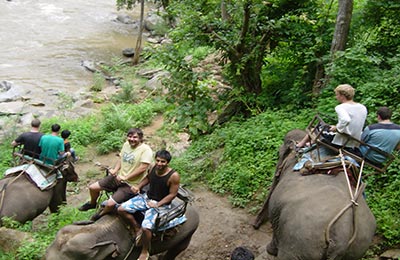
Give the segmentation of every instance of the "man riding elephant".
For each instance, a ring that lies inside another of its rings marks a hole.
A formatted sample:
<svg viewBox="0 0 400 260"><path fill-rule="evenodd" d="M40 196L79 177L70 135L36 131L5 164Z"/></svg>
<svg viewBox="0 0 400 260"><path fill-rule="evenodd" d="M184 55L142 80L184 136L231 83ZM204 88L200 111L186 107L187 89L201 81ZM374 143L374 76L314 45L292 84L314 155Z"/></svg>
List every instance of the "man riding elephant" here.
<svg viewBox="0 0 400 260"><path fill-rule="evenodd" d="M168 211L171 207L171 202L177 195L179 187L180 179L179 173L169 167L171 156L169 152L165 150L159 150L155 156L155 164L151 170L146 176L138 185L137 187L132 186L132 191L137 194L149 183L149 189L147 193L142 195L136 196L125 202L118 208L118 212L121 216L130 226L136 236L135 243L138 245L141 239L142 251L139 260L147 260L149 256L149 247L153 231L155 230L157 216L159 215L158 211ZM145 213L144 219L140 227L133 215L130 215L138 211L144 211Z"/></svg>
<svg viewBox="0 0 400 260"><path fill-rule="evenodd" d="M127 133L127 139L122 148L120 154L120 160L118 160L114 169L110 170L110 174L101 180L94 183L89 186L90 196L90 201L82 205L78 210L86 211L97 207L97 200L102 190L114 192L112 196L105 202L105 207L98 213L92 216L92 220L94 221L113 210L117 204L121 203L137 195L131 191L131 186L135 186L144 178L146 170L152 161L153 153L151 149L147 144L143 143L143 133L141 129L137 128L130 128Z"/></svg>

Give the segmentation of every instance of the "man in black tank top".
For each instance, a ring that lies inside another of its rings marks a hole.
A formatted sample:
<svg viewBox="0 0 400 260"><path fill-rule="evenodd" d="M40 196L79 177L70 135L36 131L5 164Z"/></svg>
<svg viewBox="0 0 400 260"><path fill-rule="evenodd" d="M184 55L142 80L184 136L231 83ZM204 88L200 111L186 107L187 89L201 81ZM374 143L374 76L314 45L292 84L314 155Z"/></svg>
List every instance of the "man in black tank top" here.
<svg viewBox="0 0 400 260"><path fill-rule="evenodd" d="M136 196L118 206L118 213L130 227L131 232L135 234L135 245L142 244L142 251L138 260L144 260L149 258L149 247L152 235L152 231L155 226L155 221L158 215L155 209L162 210L168 210L171 206L171 202L176 196L178 192L180 180L179 174L168 166L172 156L165 150L159 150L155 156L155 164L143 180L139 183L137 187L133 186L131 188L133 193L140 193L141 189L149 183L149 188L148 192L142 195ZM144 221L139 225L132 214L138 211L145 211Z"/></svg>

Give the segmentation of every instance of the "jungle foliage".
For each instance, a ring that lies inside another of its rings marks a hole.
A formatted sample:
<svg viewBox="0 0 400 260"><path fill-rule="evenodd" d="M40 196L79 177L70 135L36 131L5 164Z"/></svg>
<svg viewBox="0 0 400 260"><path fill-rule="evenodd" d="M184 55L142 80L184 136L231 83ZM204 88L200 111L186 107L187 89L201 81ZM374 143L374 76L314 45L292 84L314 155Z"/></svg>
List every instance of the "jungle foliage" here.
<svg viewBox="0 0 400 260"><path fill-rule="evenodd" d="M119 148L128 127L133 125L142 127L150 123L155 113L162 111L170 121L169 129L183 130L191 134L192 144L184 154L173 159L171 163L182 175L182 182L192 186L197 181L204 181L215 192L228 195L234 206L249 208L252 212L256 212L264 200L275 169L278 149L286 132L295 128L304 128L315 113L320 112L334 120L337 102L334 98L333 90L338 84L349 83L357 89L355 100L367 106L369 112L367 124L376 122L375 111L380 106L389 106L394 112L392 120L400 124L400 53L400 23L397 16L400 11L400 6L396 0L362 0L355 3L350 33L346 50L331 56L330 49L337 11L336 1L315 0L311 1L274 0L270 1L254 0L224 1L225 7L221 9L221 1L213 0L190 1L186 0L164 1L171 30L167 33L173 42L156 49L147 48L144 54L148 63L156 64L169 72L170 76L165 82L169 91L165 98L167 103L150 100L134 105L129 98L114 99L115 103L106 107L97 115L74 121L61 121L57 118L44 123L42 129L49 129L53 122L61 123L62 127L72 130L71 141L81 155L90 144L95 144L99 153L105 153ZM367 184L366 193L368 202L378 222L378 234L385 238L378 251L400 243L400 217L399 208L400 162L398 157L385 174L373 174L369 169L364 173L369 175L364 180ZM222 68L221 77L225 88L221 86L214 76L215 72L201 62L213 55ZM9 156L11 137L0 148L2 171L11 161ZM115 74L124 75L125 67L118 66L109 70ZM315 80L319 68L323 68L323 76L317 87ZM130 94L131 84L125 81L126 93ZM29 249L23 249L21 253L28 255ZM218 120L210 120L215 115Z"/></svg>
<svg viewBox="0 0 400 260"><path fill-rule="evenodd" d="M274 161L280 138L274 139L277 143L272 147L263 146L262 153L258 148L271 136L278 137L288 130L284 122L295 117L299 112L310 115L318 111L334 119L336 102L332 90L339 84L348 83L357 89L355 100L367 106L369 113L367 124L376 122L375 110L380 106L389 106L394 112L392 121L400 123L400 84L398 75L400 68L399 14L400 6L397 1L369 0L355 1L350 31L346 49L332 54L330 50L338 6L336 1L244 0L240 1L215 1L211 0L195 1L171 1L167 9L168 15L176 18L169 35L173 43L159 48L153 56L161 61L165 68L171 73L171 77L165 82L171 93L166 100L179 106L169 112L180 126L186 128L195 141L177 166L183 172L191 172L189 178L202 179L208 182L213 190L230 194L234 205L245 206L268 183L259 176L273 173L273 163L259 162L258 156ZM372 175L366 178L368 201L378 221L378 232L386 238L389 245L400 243L400 230L398 206L399 161L395 160L386 174ZM199 61L216 54L223 69L222 76L224 82L229 88L214 88L212 71L207 69L199 70ZM251 122L258 122L275 113L281 116L276 118L282 125L270 122L262 126L251 125ZM230 154L230 143L236 141L236 151L247 151L239 157ZM292 126L302 128L312 116L300 119ZM209 116L213 112L219 118L212 122ZM247 146L243 136L247 137L253 146ZM215 158L207 156L215 147ZM258 163L269 169L261 172ZM204 88L204 83L208 84L209 88Z"/></svg>

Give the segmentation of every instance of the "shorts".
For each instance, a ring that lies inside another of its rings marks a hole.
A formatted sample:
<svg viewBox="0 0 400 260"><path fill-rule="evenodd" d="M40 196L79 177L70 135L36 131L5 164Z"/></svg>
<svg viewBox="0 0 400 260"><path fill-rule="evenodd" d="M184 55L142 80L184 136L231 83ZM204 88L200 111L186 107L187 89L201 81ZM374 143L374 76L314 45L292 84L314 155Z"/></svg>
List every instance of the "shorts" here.
<svg viewBox="0 0 400 260"><path fill-rule="evenodd" d="M113 192L113 194L109 197L114 201L119 204L128 200L136 195L136 194L131 191L131 186L124 182L117 181L116 177L112 175L109 175L99 181L99 186L103 189L108 192Z"/></svg>
<svg viewBox="0 0 400 260"><path fill-rule="evenodd" d="M171 204L161 206L157 208L149 208L147 202L153 201L149 199L148 200L147 194L142 194L144 195L139 195L132 198L122 204L121 205L122 208L128 212L132 214L138 211L145 211L145 215L143 221L141 225L142 227L147 229L152 230L155 228L155 223L158 216L161 212L163 212L167 211L171 208Z"/></svg>

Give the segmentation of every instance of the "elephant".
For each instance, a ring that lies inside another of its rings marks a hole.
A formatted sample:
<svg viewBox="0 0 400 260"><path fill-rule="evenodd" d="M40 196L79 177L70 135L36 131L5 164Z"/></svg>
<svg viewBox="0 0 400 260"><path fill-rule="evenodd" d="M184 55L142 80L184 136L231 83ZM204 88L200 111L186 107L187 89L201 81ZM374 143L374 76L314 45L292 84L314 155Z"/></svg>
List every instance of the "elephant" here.
<svg viewBox="0 0 400 260"><path fill-rule="evenodd" d="M132 235L124 221L117 214L107 214L95 222L91 221L68 225L59 230L54 241L46 250L46 259L50 260L97 259L95 260L108 259L132 259L136 260L140 254L142 248L134 246ZM199 222L199 216L196 209L192 206L188 205L185 213L187 220L182 224L174 228L156 233L151 242L150 251L150 255L161 254L159 259L168 260L172 260L189 246L192 236L198 228Z"/></svg>
<svg viewBox="0 0 400 260"><path fill-rule="evenodd" d="M267 246L267 252L280 260L306 259L311 260L335 260L342 259L346 260L362 258L373 240L376 227L376 221L362 194L362 187L357 193L349 183L343 168L337 168L338 174L315 174L303 175L292 169L296 163L295 141L300 141L305 135L305 131L297 129L288 132L279 151L279 158L272 186L267 198L253 225L257 229L267 218L271 222L273 233L272 240Z"/></svg>
<svg viewBox="0 0 400 260"><path fill-rule="evenodd" d="M63 177L64 178L57 179L55 185L45 190L41 190L32 181L23 171L8 175L4 178L0 180L0 221L2 217L9 217L21 223L32 220L45 211L48 206L52 213L57 212L60 205L66 202L66 190L67 182L77 182L79 178L76 172L73 163L67 160L60 167L60 171Z"/></svg>

